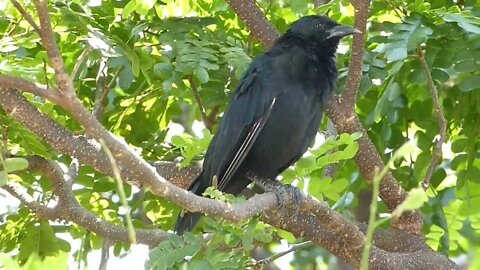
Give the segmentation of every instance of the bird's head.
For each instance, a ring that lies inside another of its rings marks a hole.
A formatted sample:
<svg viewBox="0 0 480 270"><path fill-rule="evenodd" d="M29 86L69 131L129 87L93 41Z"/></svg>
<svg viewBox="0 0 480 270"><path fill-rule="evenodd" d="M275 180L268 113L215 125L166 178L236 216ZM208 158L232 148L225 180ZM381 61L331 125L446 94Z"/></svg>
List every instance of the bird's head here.
<svg viewBox="0 0 480 270"><path fill-rule="evenodd" d="M341 25L336 22L325 16L317 15L312 15L303 17L292 24L290 28L287 32L287 35L298 37L307 42L316 43L316 44L329 43L333 45L337 45L341 38L359 32L358 30L352 27Z"/></svg>

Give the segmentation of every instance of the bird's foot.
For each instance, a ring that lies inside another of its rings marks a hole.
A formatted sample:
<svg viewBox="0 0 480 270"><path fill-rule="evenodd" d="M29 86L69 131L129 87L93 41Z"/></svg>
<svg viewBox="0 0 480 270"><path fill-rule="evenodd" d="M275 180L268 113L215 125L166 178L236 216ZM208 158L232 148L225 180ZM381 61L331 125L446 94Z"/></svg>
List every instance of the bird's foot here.
<svg viewBox="0 0 480 270"><path fill-rule="evenodd" d="M266 178L262 178L251 173L247 173L247 177L266 192L271 192L275 193L279 207L292 206L297 213L302 202L303 196L302 192L296 187L289 185L285 185L279 182L274 179Z"/></svg>
<svg viewBox="0 0 480 270"><path fill-rule="evenodd" d="M299 211L300 205L301 205L303 196L300 190L296 187L289 185L284 185L280 183L275 188L275 189L270 191L275 193L279 207L282 207L289 206L294 209L296 215Z"/></svg>

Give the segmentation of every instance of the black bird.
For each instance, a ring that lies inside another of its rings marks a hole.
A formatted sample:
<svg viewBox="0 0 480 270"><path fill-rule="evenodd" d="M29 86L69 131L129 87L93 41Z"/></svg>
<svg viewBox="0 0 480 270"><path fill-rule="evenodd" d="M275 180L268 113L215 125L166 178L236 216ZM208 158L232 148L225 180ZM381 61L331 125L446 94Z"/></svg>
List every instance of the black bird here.
<svg viewBox="0 0 480 270"><path fill-rule="evenodd" d="M337 79L336 52L340 39L357 31L353 28L341 25L325 16L305 16L294 23L289 30L276 41L272 48L255 59L243 76L221 120L217 134L213 138L206 153L202 172L188 189L199 196L212 184L214 178L218 184L218 189L237 196L251 181L245 174L252 174L263 179L274 179L283 171L298 160L303 155L314 140L321 121L325 103L333 94ZM200 213L186 213L178 217L175 230L179 234L192 229L201 217Z"/></svg>

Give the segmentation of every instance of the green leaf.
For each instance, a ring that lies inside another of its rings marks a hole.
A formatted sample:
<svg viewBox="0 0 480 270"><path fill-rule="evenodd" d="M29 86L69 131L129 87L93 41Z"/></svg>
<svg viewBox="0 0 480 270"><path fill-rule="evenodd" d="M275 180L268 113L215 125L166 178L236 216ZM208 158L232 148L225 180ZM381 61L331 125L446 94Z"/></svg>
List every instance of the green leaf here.
<svg viewBox="0 0 480 270"><path fill-rule="evenodd" d="M348 180L344 178L339 179L332 181L331 177L323 177L320 179L311 179L309 186L309 193L313 196L320 199L324 197L324 196L329 199L333 201L338 201L341 197L348 185Z"/></svg>
<svg viewBox="0 0 480 270"><path fill-rule="evenodd" d="M408 195L406 199L399 205L397 207L392 213L392 217L395 218L399 218L403 212L413 210L415 210L423 206L424 203L428 201L428 198L423 188L419 187L418 188L414 188L408 192Z"/></svg>
<svg viewBox="0 0 480 270"><path fill-rule="evenodd" d="M279 229L276 229L276 234L281 237L281 238L286 240L288 243L292 244L297 242L297 240L295 236L291 233L287 231Z"/></svg>
<svg viewBox="0 0 480 270"><path fill-rule="evenodd" d="M171 63L158 63L154 65L154 73L160 77L160 78L165 79L171 78L173 75L173 67Z"/></svg>
<svg viewBox="0 0 480 270"><path fill-rule="evenodd" d="M18 158L14 157L16 158L9 158L5 159L5 168L4 168L7 173L11 172L24 170L28 168L28 163L27 159L23 158Z"/></svg>
<svg viewBox="0 0 480 270"><path fill-rule="evenodd" d="M308 9L308 4L312 1L304 0L293 0L295 1L290 1L290 6L292 10L296 13L300 14L304 14Z"/></svg>
<svg viewBox="0 0 480 270"><path fill-rule="evenodd" d="M479 18L466 13L455 13L457 14L449 13L443 13L443 19L448 22L456 22L460 27L469 32L476 34L480 34L480 20Z"/></svg>
<svg viewBox="0 0 480 270"><path fill-rule="evenodd" d="M8 181L8 175L6 171L0 171L0 186L1 186L5 185Z"/></svg>
<svg viewBox="0 0 480 270"><path fill-rule="evenodd" d="M25 260L29 258L32 254L43 256L51 256L56 254L59 250L58 242L54 232L52 228L47 221L41 221L40 225L36 225L32 224L26 228L26 236L22 241L20 245L18 258L21 260Z"/></svg>
<svg viewBox="0 0 480 270"><path fill-rule="evenodd" d="M432 29L423 25L422 20L420 16L413 17L408 17L404 18L404 23L400 24L395 24L395 26L392 30L392 34L388 37L389 43L384 43L378 46L374 51L377 52L385 53L387 60L391 62L405 59L408 55L408 52L416 49L418 45L426 41L427 37L433 33Z"/></svg>
<svg viewBox="0 0 480 270"><path fill-rule="evenodd" d="M187 144L186 140L182 137L177 135L173 136L172 135L171 141L174 146L178 147L182 147Z"/></svg>
<svg viewBox="0 0 480 270"><path fill-rule="evenodd" d="M479 89L480 87L480 76L472 76L462 81L459 86L460 90L464 92L468 92L473 90L475 89Z"/></svg>
<svg viewBox="0 0 480 270"><path fill-rule="evenodd" d="M128 16L135 10L136 4L137 6L136 0L130 0L124 8L122 12L122 18L124 19L128 18Z"/></svg>
<svg viewBox="0 0 480 270"><path fill-rule="evenodd" d="M401 92L401 90L399 84L390 80L386 87L386 89L378 101L377 104L373 113L373 117L374 121L378 123L392 107L393 105L393 101L394 101L400 96Z"/></svg>
<svg viewBox="0 0 480 270"><path fill-rule="evenodd" d="M136 0L137 6L136 4L135 10L138 14L145 15L152 9L156 2L156 0Z"/></svg>
<svg viewBox="0 0 480 270"><path fill-rule="evenodd" d="M131 49L129 45L117 37L113 37L117 45L119 45L122 50L122 51L126 57L130 60L133 73L136 78L140 73L140 62L138 57L134 50Z"/></svg>
<svg viewBox="0 0 480 270"><path fill-rule="evenodd" d="M198 66L196 70L195 75L201 84L207 83L209 80L209 75L206 69L202 67Z"/></svg>
<svg viewBox="0 0 480 270"><path fill-rule="evenodd" d="M407 49L402 47L398 47L391 50L388 50L386 53L387 60L391 62L401 60L406 58L408 54L407 53Z"/></svg>
<svg viewBox="0 0 480 270"><path fill-rule="evenodd" d="M183 261L185 257L189 256L193 256L199 251L201 247L201 243L197 238L193 237L187 237L187 236L183 239L179 236L172 234L169 239L164 241L159 244L159 246L153 249L149 253L149 258L145 264L146 269L170 269L176 264Z"/></svg>
<svg viewBox="0 0 480 270"><path fill-rule="evenodd" d="M459 137L454 140L451 146L451 150L455 153L465 152L470 144L474 142L472 141L466 137Z"/></svg>

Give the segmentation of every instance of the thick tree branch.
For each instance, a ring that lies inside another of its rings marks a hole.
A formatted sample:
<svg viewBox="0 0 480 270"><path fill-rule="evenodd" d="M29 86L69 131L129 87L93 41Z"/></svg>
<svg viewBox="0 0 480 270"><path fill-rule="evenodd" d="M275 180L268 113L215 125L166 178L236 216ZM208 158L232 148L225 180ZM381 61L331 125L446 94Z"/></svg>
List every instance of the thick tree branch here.
<svg viewBox="0 0 480 270"><path fill-rule="evenodd" d="M355 9L355 20L354 27L361 32L354 34L353 38L350 64L348 70L347 80L345 84L345 90L342 96L344 99L345 108L344 109L353 113L355 110L356 101L361 81L363 75L362 72L363 58L366 38L367 36L367 19L369 14L370 2L369 0L358 0L354 1L351 1Z"/></svg>
<svg viewBox="0 0 480 270"><path fill-rule="evenodd" d="M59 204L54 207L48 207L44 206L30 198L25 193L20 191L18 187L9 184L1 187L13 196L18 199L23 203L40 218L48 220L61 220L74 223L84 228L85 229L114 242L129 242L128 236L128 232L126 228L114 225L100 218L93 213L82 207L77 204L73 205ZM137 243L153 246L157 245L168 238L169 234L157 229L152 230L140 229L136 229ZM59 196L63 196L63 194L59 194Z"/></svg>
<svg viewBox="0 0 480 270"><path fill-rule="evenodd" d="M323 201L319 201L308 195L303 197L303 201L301 205L301 209L312 214L317 217L320 222L323 226L328 228L331 233L333 233L343 241L350 244L350 249L355 252L363 249L364 242L365 238L363 234L356 225L352 222L348 220L337 212L331 209L327 203Z"/></svg>
<svg viewBox="0 0 480 270"><path fill-rule="evenodd" d="M156 170L149 164L142 160L140 164L132 158L127 159L121 158L127 155L135 155L126 147L119 150L117 145L116 153L121 153L121 157L116 156L121 173L124 180L149 187L152 193L166 198L182 206L190 212L202 212L221 217L234 222L242 221L269 209L276 207L276 196L272 193L260 194L242 204L231 205L223 202L194 195L168 182L159 176L155 177L151 175L158 175ZM52 146L57 151L76 157L81 163L91 165L100 172L110 175L114 175L107 156L99 149L99 145L83 137L73 136L66 129L54 122L31 105L17 92L13 90L2 90L0 97L0 105L8 114L16 119ZM159 163L159 168L167 168L170 175L175 174L176 166L165 166L165 163ZM189 174L196 170L190 169ZM141 170L148 171L147 174Z"/></svg>
<svg viewBox="0 0 480 270"><path fill-rule="evenodd" d="M340 133L350 133L359 132L363 135L358 141L359 149L355 157L356 163L363 177L369 181L375 178L375 170L381 170L385 166L376 148L363 127L360 120L356 114L351 115L342 111L335 101L330 103L327 112L330 118L337 128ZM405 200L407 194L403 189L398 181L394 178L392 174L388 172L382 180L380 184L380 196L390 211L393 211L399 204ZM394 220L393 226L397 229L406 231L415 234L421 234L422 224L422 219L419 213L415 212L405 212L398 220Z"/></svg>
<svg viewBox="0 0 480 270"><path fill-rule="evenodd" d="M52 184L54 192L58 200L56 206L52 207L46 207L35 201L26 192L21 192L19 187L15 187L11 184L1 187L18 199L41 218L52 220L62 220L72 222L109 240L115 242L129 242L128 233L126 228L112 224L100 218L96 215L79 204L75 198L72 191L72 185L70 184L71 170L66 175L57 163L38 156L27 157L28 163L27 171L32 172L40 173L46 176ZM136 229L137 242L151 246L155 246L169 237L169 233L156 229L148 230L144 229Z"/></svg>
<svg viewBox="0 0 480 270"><path fill-rule="evenodd" d="M355 27L362 32L358 33L354 36L352 47L352 54L344 93L341 97L336 97L328 104L326 112L329 117L336 127L339 133L345 133L362 132L362 137L359 141L359 150L355 158L357 164L362 174L368 181L372 181L376 170L381 170L385 165L380 156L373 143L364 129L358 116L355 112L355 106L361 80L362 74L363 57L366 37L366 27L369 10L370 1L366 0L356 0L351 2L355 8ZM396 179L388 172L380 184L380 196L390 210L393 211L399 204L405 200L407 194ZM393 226L398 229L404 230L416 234L421 234L422 225L423 223L420 214L416 212L407 212L397 220L394 220Z"/></svg>
<svg viewBox="0 0 480 270"><path fill-rule="evenodd" d="M76 201L71 191L71 185L68 185L61 169L56 163L40 157L29 157L29 171L42 173L50 179L54 188L54 192L57 196L59 200L57 205L52 208L46 207L36 202L30 197L11 185L4 186L4 189L23 202L40 217L51 220L61 220L73 222L113 242L128 242L128 232L125 228L117 226L100 219L94 214L79 205ZM289 220L288 224L297 227L306 220L311 220L307 225L316 225L312 226L300 227L304 230L301 235L308 235L309 233L318 232L315 241L325 241L330 244L325 248L336 250L340 256L347 250L358 249L351 245L350 239L347 234L339 240L343 243L350 243L341 249L337 249L337 243L333 240L338 238L332 232L332 226L327 226L328 230L323 231L324 225L319 223L318 220L309 218L307 213L299 213ZM402 252L431 252L428 248L420 242L421 238L417 238L401 232L397 232L379 231L375 237L375 243L379 242L384 243L387 248ZM138 239L138 243L154 246L167 238L169 234L160 230L155 229L151 230L135 229ZM272 224L279 227L283 226L284 219L288 213L280 213L281 219L273 220ZM308 201L312 198L307 198L306 204L301 205L310 205L324 202L314 202ZM341 235L345 232L343 228L336 229ZM275 215L276 211L271 211L266 214L268 221L268 215L271 214ZM327 206L320 206L319 209L330 210ZM336 223L333 223L334 226L340 226ZM384 262L388 263L391 261L387 260ZM394 242L395 238L399 242ZM360 227L364 229L365 225ZM280 210L285 212L285 209Z"/></svg>
<svg viewBox="0 0 480 270"><path fill-rule="evenodd" d="M395 239L401 241L402 251L394 252L383 250L376 246L372 250L369 259L369 269L409 270L428 269L461 269L456 265L444 256L428 248L421 247L420 242L422 238L415 235L410 235L400 231L394 232L380 231L374 238L374 243L379 240L382 244L386 244L387 250L394 250L396 244ZM339 237L328 228L324 227L313 215L304 213L305 212L292 213L283 209L266 213L262 216L262 220L270 224L278 224L277 227L288 231L292 233L297 237L301 237L307 239L324 248L332 254L343 259L348 263L354 267L358 267L360 261L361 251L351 246L350 241L345 242L343 238ZM414 243L416 248L409 249L409 243ZM385 241L388 237L393 239Z"/></svg>
<svg viewBox="0 0 480 270"><path fill-rule="evenodd" d="M22 122L32 125L32 122L44 124L49 131L56 129L57 133L45 133L41 128L39 133L47 140L56 141L60 133L64 140L71 140L77 144L83 144L84 148L89 149L90 155L81 157L83 152L70 151L72 155L84 161L88 164L99 157L105 158L102 152L90 145L89 141L79 139L80 137L74 137L61 127L39 112L15 91L4 90L4 95L0 95L0 105L5 108L7 112ZM195 210L208 213L234 221L244 220L248 217L276 206L276 196L270 193L259 195L248 200L245 204L233 205L227 205L217 201L199 197L182 190L180 196L184 206L191 211ZM70 192L71 186L58 181L53 185L56 194L61 194L61 205L70 205L67 211L55 209L56 216L50 211L43 211L43 217L51 219L61 219L74 222L110 239L121 241L127 241L127 231L123 228L111 228L102 223L93 222L94 214L85 213L83 208L79 207ZM331 210L325 202L321 202L309 197L302 205L302 210L312 211L321 222L321 227L327 227L330 233L334 232L342 237L343 241L349 241L351 248L360 249L363 243L363 236L355 225L346 220L340 215ZM60 178L62 171L55 165L48 166L48 170L34 165L38 157L30 158L33 167L54 179ZM198 205L214 204L209 207L201 206L188 208L186 202L195 202L197 198L206 201ZM173 171L173 176L178 169L166 166L166 162L160 162L157 167ZM190 170L189 174L194 175L198 172L198 168ZM29 126L33 132L38 132L38 126ZM8 103L13 101L14 109L9 110ZM102 231L98 231L97 226L108 228ZM255 205L270 206L256 209ZM278 223L271 223L275 226L282 226ZM28 121L29 117L37 121ZM62 147L66 144L55 144ZM31 110L25 110L22 105ZM110 168L108 172L111 176ZM81 220L76 219L81 216Z"/></svg>
<svg viewBox="0 0 480 270"><path fill-rule="evenodd" d="M417 51L422 68L425 75L430 93L432 97L432 101L434 106L435 114L439 123L439 138L434 148L431 161L429 165L424 179L422 184L424 189L428 189L430 182L432 176L435 168L442 155L442 146L445 140L446 136L446 130L447 122L444 116L441 106L439 102L438 91L435 85L423 52L420 46L418 46Z"/></svg>
<svg viewBox="0 0 480 270"><path fill-rule="evenodd" d="M407 233L403 231L393 229L389 230L385 230L377 228L374 235L373 242L377 248L384 250L388 252L400 252L405 253L412 252L410 253L421 251L432 251L426 244L422 236ZM367 224L362 223L358 225L362 232L366 233L368 228Z"/></svg>
<svg viewBox="0 0 480 270"><path fill-rule="evenodd" d="M0 75L0 89L22 89L22 91L30 93L50 100L53 102L58 102L61 98L57 92L37 86L36 84L27 80L17 77L5 75Z"/></svg>
<svg viewBox="0 0 480 270"><path fill-rule="evenodd" d="M181 165L173 162L165 161L157 161L152 164L159 173L166 179L170 182L179 187L183 189L187 189L193 181L201 172L201 168L197 166L193 165L182 169L179 168Z"/></svg>

